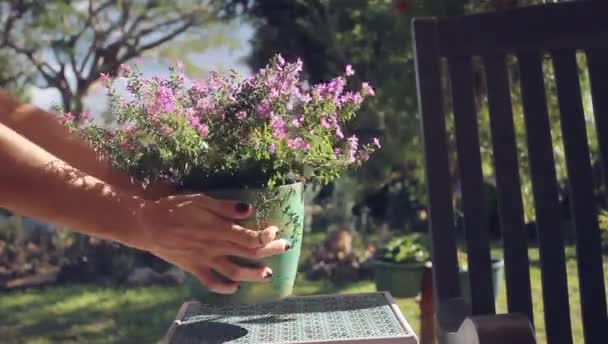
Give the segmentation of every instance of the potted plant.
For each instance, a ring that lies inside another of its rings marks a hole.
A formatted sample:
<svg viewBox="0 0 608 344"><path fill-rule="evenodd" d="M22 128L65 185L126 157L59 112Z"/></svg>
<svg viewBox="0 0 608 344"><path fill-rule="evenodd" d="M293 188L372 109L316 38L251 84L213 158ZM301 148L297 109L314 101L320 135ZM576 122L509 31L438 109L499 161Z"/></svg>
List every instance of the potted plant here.
<svg viewBox="0 0 608 344"><path fill-rule="evenodd" d="M417 296L421 289L421 285L425 267L430 258L429 249L421 235L410 234L393 239L378 251L372 262L376 287L380 291L389 291L393 296L400 297L413 297Z"/></svg>
<svg viewBox="0 0 608 344"><path fill-rule="evenodd" d="M273 270L270 283L242 283L239 292L231 297L208 293L198 282L191 284L194 295L202 301L237 302L260 302L280 299L291 293L296 275L302 239L304 210L303 191L304 183L327 183L335 179L345 170L359 167L380 144L376 139L363 145L356 136L345 136L347 122L352 120L365 97L375 95L369 83L363 83L357 91L347 90L348 79L355 73L350 66L339 76L328 82L306 87L301 81L302 61L288 63L279 55L273 57L268 65L243 81L234 70L227 75L212 73L206 80L194 81L186 79L181 63L173 67L169 78L154 77L147 79L135 68L123 64L118 74L126 80L126 96L121 96L108 76L102 76L110 97L110 112L116 116L116 124L111 128L102 127L90 121L76 123L70 113L65 114L65 124L77 131L118 168L127 171L136 181L146 184L165 179L177 185L182 192L203 192L213 197L243 201L252 204L256 210L255 215L240 224L257 230L273 224L281 229L279 236L290 240L292 249L283 254L257 262L233 258L242 264L265 264Z"/></svg>
<svg viewBox="0 0 608 344"><path fill-rule="evenodd" d="M471 291L469 275L468 268L468 258L466 252L458 249L459 276L461 291L462 295L465 300L470 303L471 297ZM492 275L493 289L495 300L498 296L499 289L502 283L504 267L504 259L496 257L491 257L492 265Z"/></svg>

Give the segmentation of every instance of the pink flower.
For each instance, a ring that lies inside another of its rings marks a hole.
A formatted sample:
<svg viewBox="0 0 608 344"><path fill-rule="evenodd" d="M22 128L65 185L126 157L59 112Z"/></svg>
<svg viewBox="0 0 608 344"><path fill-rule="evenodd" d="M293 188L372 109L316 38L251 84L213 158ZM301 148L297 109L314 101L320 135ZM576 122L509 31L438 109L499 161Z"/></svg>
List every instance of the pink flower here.
<svg viewBox="0 0 608 344"><path fill-rule="evenodd" d="M275 99L280 97L280 93L279 89L275 88L272 88L270 91L269 96L271 99Z"/></svg>
<svg viewBox="0 0 608 344"><path fill-rule="evenodd" d="M81 121L92 121L93 119L93 118L92 114L88 111L83 111L79 116Z"/></svg>
<svg viewBox="0 0 608 344"><path fill-rule="evenodd" d="M247 112L243 111L239 111L236 115L237 119L241 120L245 120L247 117Z"/></svg>
<svg viewBox="0 0 608 344"><path fill-rule="evenodd" d="M287 127L284 120L282 118L276 117L272 120L271 124L273 131L273 136L278 139L283 139L287 137Z"/></svg>
<svg viewBox="0 0 608 344"><path fill-rule="evenodd" d="M99 81L106 86L110 84L112 80L108 73L100 73Z"/></svg>
<svg viewBox="0 0 608 344"><path fill-rule="evenodd" d="M282 58L281 54L277 54L277 59L279 66L283 66L285 65L285 61L283 57Z"/></svg>
<svg viewBox="0 0 608 344"><path fill-rule="evenodd" d="M130 76L132 72L131 67L127 64L121 64L119 67L119 75L120 75L124 77L128 77Z"/></svg>
<svg viewBox="0 0 608 344"><path fill-rule="evenodd" d="M348 162L353 164L356 160L355 156L358 148L358 138L354 135L353 135L348 138L349 152L349 158Z"/></svg>
<svg viewBox="0 0 608 344"><path fill-rule="evenodd" d="M352 65L348 64L346 67L345 72L346 76L351 76L355 74L355 72L352 67Z"/></svg>
<svg viewBox="0 0 608 344"><path fill-rule="evenodd" d="M128 152L130 148L130 147L129 143L125 143L127 142L120 144L120 148L122 152Z"/></svg>
<svg viewBox="0 0 608 344"><path fill-rule="evenodd" d="M275 154L276 150L276 146L275 143L271 143L273 144L270 144L268 150L270 154Z"/></svg>
<svg viewBox="0 0 608 344"><path fill-rule="evenodd" d="M363 82L361 88L361 93L363 96L367 96L368 95L373 96L375 95L375 91L372 87L368 82Z"/></svg>
<svg viewBox="0 0 608 344"><path fill-rule="evenodd" d="M326 129L331 129L333 125L332 126L332 122L330 118L323 116L320 119L321 126Z"/></svg>
<svg viewBox="0 0 608 344"><path fill-rule="evenodd" d="M288 147L293 150L300 149L298 150L308 151L310 148L310 146L304 139L300 137L296 137L295 139L289 139L288 142Z"/></svg>
<svg viewBox="0 0 608 344"><path fill-rule="evenodd" d="M201 137L207 137L209 134L209 128L207 124L200 124L197 130Z"/></svg>
<svg viewBox="0 0 608 344"><path fill-rule="evenodd" d="M75 118L75 116L71 113L73 112L68 112L64 114L62 120L60 121L64 124L66 124L74 122Z"/></svg>
<svg viewBox="0 0 608 344"><path fill-rule="evenodd" d="M381 148L381 146L380 142L378 138L373 138L373 145L378 148Z"/></svg>

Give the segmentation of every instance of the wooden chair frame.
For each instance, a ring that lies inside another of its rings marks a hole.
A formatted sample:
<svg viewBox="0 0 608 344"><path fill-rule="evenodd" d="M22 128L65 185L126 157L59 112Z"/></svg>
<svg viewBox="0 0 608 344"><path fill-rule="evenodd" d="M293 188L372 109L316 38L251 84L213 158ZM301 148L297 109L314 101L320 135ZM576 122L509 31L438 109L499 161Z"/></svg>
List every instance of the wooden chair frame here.
<svg viewBox="0 0 608 344"><path fill-rule="evenodd" d="M437 312L437 335L440 343L535 343L529 265L515 137L509 78L506 61L507 56L517 57L536 215L547 339L549 343L573 343L567 282L566 272L563 234L560 229L558 191L541 60L548 55L553 62L568 175L568 188L571 212L575 229L583 329L586 343L605 343L608 324L600 235L595 202L592 170L580 89L576 52L583 52L587 56L604 185L608 185L608 46L608 0L566 2L527 7L508 11L447 18L418 18L413 21L415 61L429 207L429 226L432 239L433 279ZM476 111L472 60L480 57L486 78L500 224L504 246L505 271L509 315L496 315L492 283L489 238L483 223L482 174ZM466 304L461 296L458 279L457 251L453 215L441 65L442 61L447 61L451 92L462 194L465 232L472 289L472 304Z"/></svg>

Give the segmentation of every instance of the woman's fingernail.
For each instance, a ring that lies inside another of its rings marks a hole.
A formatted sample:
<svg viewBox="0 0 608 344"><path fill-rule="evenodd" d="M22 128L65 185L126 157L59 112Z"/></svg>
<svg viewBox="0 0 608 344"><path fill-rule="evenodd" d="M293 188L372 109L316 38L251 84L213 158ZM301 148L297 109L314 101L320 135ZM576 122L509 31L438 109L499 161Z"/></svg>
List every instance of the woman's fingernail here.
<svg viewBox="0 0 608 344"><path fill-rule="evenodd" d="M285 251L286 251L290 250L293 246L293 245L291 241L287 239L283 239L283 240L285 243Z"/></svg>
<svg viewBox="0 0 608 344"><path fill-rule="evenodd" d="M249 204L245 203L237 203L235 206L235 208L236 212L241 213L246 213L250 210L251 206Z"/></svg>
<svg viewBox="0 0 608 344"><path fill-rule="evenodd" d="M264 279L270 279L273 275L273 274L272 270L268 269L267 268L265 274Z"/></svg>

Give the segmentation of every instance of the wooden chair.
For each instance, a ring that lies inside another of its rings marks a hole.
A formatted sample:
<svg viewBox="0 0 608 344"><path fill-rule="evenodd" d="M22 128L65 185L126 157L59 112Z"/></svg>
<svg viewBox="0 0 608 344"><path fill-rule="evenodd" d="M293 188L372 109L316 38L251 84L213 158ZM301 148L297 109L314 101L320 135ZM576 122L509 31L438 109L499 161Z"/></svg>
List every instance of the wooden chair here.
<svg viewBox="0 0 608 344"><path fill-rule="evenodd" d="M424 150L432 242L433 276L437 317L437 336L440 343L534 343L533 319L527 239L524 223L508 71L505 57L514 55L517 59L525 121L539 245L546 334L549 343L573 343L572 337L563 238L559 214L558 191L541 63L544 56L550 56L554 67L567 169L571 212L575 229L583 329L586 343L608 343L608 321L600 239L592 175L575 52L582 51L587 55L604 182L608 187L608 29L608 0L566 2L522 8L509 11L448 18L418 18L413 20L417 84ZM482 173L474 94L473 57L480 57L485 72L501 230L504 244L505 273L509 314L496 315L491 273L490 249L488 235L483 227ZM472 289L471 305L464 302L459 289L456 240L454 228L442 83L441 61L447 61L451 92L463 203L465 236Z"/></svg>

